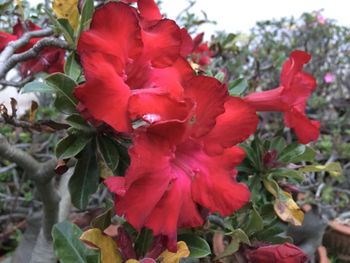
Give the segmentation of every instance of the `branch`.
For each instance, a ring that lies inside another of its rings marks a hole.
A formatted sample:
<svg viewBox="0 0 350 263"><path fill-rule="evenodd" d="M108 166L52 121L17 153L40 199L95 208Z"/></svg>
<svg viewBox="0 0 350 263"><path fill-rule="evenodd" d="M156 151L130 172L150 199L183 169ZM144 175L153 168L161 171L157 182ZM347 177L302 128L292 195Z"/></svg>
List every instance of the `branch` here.
<svg viewBox="0 0 350 263"><path fill-rule="evenodd" d="M56 160L54 159L49 160L43 163L39 162L26 152L19 149L9 144L6 138L0 133L0 156L4 159L6 159L15 163L25 170L28 174L29 178L36 182L41 183L45 183L49 182L51 178L55 175L54 168L56 164Z"/></svg>
<svg viewBox="0 0 350 263"><path fill-rule="evenodd" d="M33 80L33 76L29 76L19 81L14 81L0 80L0 85L4 86L4 87L0 89L1 90L7 86L17 87L21 87L25 85L27 83Z"/></svg>
<svg viewBox="0 0 350 263"><path fill-rule="evenodd" d="M64 40L53 37L49 37L39 40L35 45L34 43L33 47L24 52L18 54L14 54L11 56L7 57L7 60L2 60L2 56L3 54L6 50L0 55L0 79L5 77L6 73L16 65L17 63L32 59L38 56L39 52L43 50L43 49L47 47L52 46L65 49L70 49L70 48L69 44L65 41ZM9 45L13 43L12 41ZM32 32L36 32L38 31L34 31Z"/></svg>
<svg viewBox="0 0 350 263"><path fill-rule="evenodd" d="M54 176L55 174L54 169L56 165L56 160L53 158L43 163L39 162L26 152L19 149L9 144L6 138L0 133L0 157L14 162L25 170L28 174L29 178L33 180L38 191L38 193L43 204L43 213L44 211L42 228L45 239L49 241L52 239L51 234L52 228L55 223L57 223L58 217L58 207L60 199L54 185Z"/></svg>
<svg viewBox="0 0 350 263"><path fill-rule="evenodd" d="M15 52L18 49L25 46L32 38L49 36L53 34L53 30L51 28L47 28L45 29L37 30L24 33L19 39L10 42L1 53L0 56L0 65L1 65L7 61Z"/></svg>

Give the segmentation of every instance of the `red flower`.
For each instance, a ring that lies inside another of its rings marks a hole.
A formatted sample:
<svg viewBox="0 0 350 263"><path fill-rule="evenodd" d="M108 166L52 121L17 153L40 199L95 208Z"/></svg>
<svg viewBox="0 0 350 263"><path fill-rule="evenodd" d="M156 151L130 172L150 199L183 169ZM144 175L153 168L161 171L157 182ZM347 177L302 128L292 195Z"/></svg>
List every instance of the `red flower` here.
<svg viewBox="0 0 350 263"><path fill-rule="evenodd" d="M133 139L133 146L129 151L131 162L125 177L109 177L105 182L109 189L116 194L116 210L119 215L125 215L126 220L139 230L143 225L153 230L154 235L165 235L168 240L167 245L170 250L176 251L176 244L177 228L186 227L195 227L203 224L203 219L198 209L199 206L206 208L212 213L218 212L224 216L228 216L241 207L249 200L249 189L244 185L235 181L236 167L246 155L242 149L234 145L244 140L252 134L256 128L257 118L255 111L240 99L228 96L226 87L214 78L198 76L186 82L184 86L184 100L173 99L166 93L160 91L146 92L141 91L130 98L129 107L130 116L135 119L141 119L150 125L139 128L135 133Z"/></svg>
<svg viewBox="0 0 350 263"><path fill-rule="evenodd" d="M63 72L64 59L65 51L62 49L54 47L46 47L39 53L38 57L21 63L19 69L21 77L26 77L41 72L53 73L56 72ZM25 32L21 21L18 21L16 25L13 28L13 34L9 34L4 32L0 32L0 51L2 51L10 41L16 40L24 34ZM38 42L41 38L32 38L27 45L17 50L17 53L26 51L31 48L32 48L34 44ZM30 32L31 31L39 30L42 29L30 21L28 21L27 26Z"/></svg>
<svg viewBox="0 0 350 263"><path fill-rule="evenodd" d="M284 244L264 246L256 249L247 253L248 260L253 263L257 262L262 263L302 263L307 262L308 258L307 256L301 249L294 245L289 243L284 243Z"/></svg>
<svg viewBox="0 0 350 263"><path fill-rule="evenodd" d="M190 42L186 37L186 33L178 27L173 20L163 19L153 0L138 0L139 10L126 4L113 2L107 4L95 11L90 29L82 34L78 44L78 50L86 77L86 83L76 89L75 95L95 119L105 122L119 132L131 132L131 126L128 116L127 109L128 101L131 94L137 89L161 88L172 93L176 97L182 96L183 90L180 82L194 74L191 68L181 55L188 53Z"/></svg>
<svg viewBox="0 0 350 263"><path fill-rule="evenodd" d="M305 113L306 104L308 98L316 87L316 80L310 75L302 70L304 64L306 64L312 57L306 52L296 50L292 52L289 59L284 63L281 75L281 82L279 87L271 90L261 92L253 93L243 99L258 111L279 111L284 113L284 118L286 126L292 128L296 134L300 143L306 144L318 138L320 125L318 121L308 119Z"/></svg>
<svg viewBox="0 0 350 263"><path fill-rule="evenodd" d="M209 48L208 43L206 42L203 43L203 39L204 33L200 33L193 39L194 47L192 53L192 58L193 62L194 62L201 66L207 66L210 64L211 58L214 54L213 53Z"/></svg>

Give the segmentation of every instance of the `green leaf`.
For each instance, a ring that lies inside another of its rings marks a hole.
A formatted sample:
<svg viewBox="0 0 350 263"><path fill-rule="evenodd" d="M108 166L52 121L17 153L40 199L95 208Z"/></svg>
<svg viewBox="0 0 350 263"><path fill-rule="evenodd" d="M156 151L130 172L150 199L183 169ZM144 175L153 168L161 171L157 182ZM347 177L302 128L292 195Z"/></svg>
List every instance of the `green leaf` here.
<svg viewBox="0 0 350 263"><path fill-rule="evenodd" d="M81 14L81 18L79 32L79 36L82 31L89 29L92 18L94 11L94 1L92 0L85 0L84 3Z"/></svg>
<svg viewBox="0 0 350 263"><path fill-rule="evenodd" d="M230 244L225 248L224 252L216 257L215 260L217 260L221 258L229 256L233 254L238 251L241 243L244 243L250 245L250 243L249 239L247 235L244 231L240 229L237 229L233 231L231 235L232 238Z"/></svg>
<svg viewBox="0 0 350 263"><path fill-rule="evenodd" d="M210 246L209 245L206 241L206 240L196 235L187 233L188 234L182 234L178 236L178 240L180 241L184 241L187 245L190 251L190 257L195 258L201 258L211 254Z"/></svg>
<svg viewBox="0 0 350 263"><path fill-rule="evenodd" d="M47 84L54 89L57 93L57 97L55 103L55 107L56 105L57 109L65 113L75 113L76 109L77 101L73 95L74 88L77 86L77 83L72 79L66 75L65 75L61 73L56 73L50 75L44 79Z"/></svg>
<svg viewBox="0 0 350 263"><path fill-rule="evenodd" d="M263 225L263 220L259 213L257 211L254 206L253 206L249 213L249 216L248 221L244 228L246 234L249 236L254 233L262 230L264 226Z"/></svg>
<svg viewBox="0 0 350 263"><path fill-rule="evenodd" d="M67 159L75 156L82 151L84 147L88 144L91 139L91 137L84 134L71 134L59 141L56 146L55 152L58 159Z"/></svg>
<svg viewBox="0 0 350 263"><path fill-rule="evenodd" d="M325 165L313 165L305 166L299 169L298 170L298 171L303 172L327 172L332 176L336 177L340 177L342 174L342 168L339 162L332 162Z"/></svg>
<svg viewBox="0 0 350 263"><path fill-rule="evenodd" d="M74 38L74 31L68 20L64 18L61 18L57 19L57 20L61 26L61 28L65 28L64 29L69 35L73 40Z"/></svg>
<svg viewBox="0 0 350 263"><path fill-rule="evenodd" d="M72 127L78 130L84 131L89 133L94 131L93 127L92 127L86 122L84 118L77 114L72 114L65 119L68 124Z"/></svg>
<svg viewBox="0 0 350 263"><path fill-rule="evenodd" d="M244 93L247 89L249 85L248 84L247 80L243 78L238 78L229 84L229 94L232 96L239 96Z"/></svg>
<svg viewBox="0 0 350 263"><path fill-rule="evenodd" d="M217 73L214 77L221 82L223 82L225 79L225 73L221 71Z"/></svg>
<svg viewBox="0 0 350 263"><path fill-rule="evenodd" d="M33 81L26 84L24 86L21 90L21 93L37 92L42 93L53 93L56 91L48 85L46 83L37 81Z"/></svg>
<svg viewBox="0 0 350 263"><path fill-rule="evenodd" d="M79 239L79 238L83 232L77 226L66 221L54 225L52 233L53 239L53 244L55 249L55 253L62 263L69 263L74 262L81 263L85 263L85 254L87 253L87 249L83 243Z"/></svg>
<svg viewBox="0 0 350 263"><path fill-rule="evenodd" d="M70 179L69 184L69 189L74 206L81 210L86 208L90 196L97 191L99 180L99 174L97 160L95 152L96 152L92 142L90 142L77 157L78 160L75 169L74 173Z"/></svg>
<svg viewBox="0 0 350 263"><path fill-rule="evenodd" d="M109 137L105 136L100 136L99 135L98 140L99 149L102 155L103 159L107 165L112 171L113 172L117 169L119 162L119 155L118 144L116 141Z"/></svg>
<svg viewBox="0 0 350 263"><path fill-rule="evenodd" d="M279 153L281 153L286 144L285 139L283 137L277 136L279 137L275 137L271 140L269 148L270 148L270 150L276 149L275 150Z"/></svg>
<svg viewBox="0 0 350 263"><path fill-rule="evenodd" d="M294 159L297 157L301 156L306 150L306 146L301 144L296 143L292 143L282 150L282 151L278 157L278 160L284 163L289 163Z"/></svg>
<svg viewBox="0 0 350 263"><path fill-rule="evenodd" d="M137 254L139 257L143 257L147 252L151 246L154 238L151 230L147 228L144 227L139 234L135 242L135 250Z"/></svg>
<svg viewBox="0 0 350 263"><path fill-rule="evenodd" d="M258 165L258 163L256 154L252 148L248 145L242 145L242 147L244 150L246 154L246 158L251 162L252 165L253 163L253 167L257 167Z"/></svg>
<svg viewBox="0 0 350 263"><path fill-rule="evenodd" d="M98 228L103 231L104 230L111 224L111 220L113 213L113 207L109 209L108 209L98 216L92 220L91 224L93 228Z"/></svg>
<svg viewBox="0 0 350 263"><path fill-rule="evenodd" d="M306 148L304 153L298 156L296 156L289 161L292 163L296 163L304 161L311 162L313 162L315 160L316 154L317 154L315 150L308 146L305 146Z"/></svg>
<svg viewBox="0 0 350 263"><path fill-rule="evenodd" d="M81 75L82 71L82 69L80 65L77 62L75 58L75 52L72 52L67 58L66 62L64 66L64 70L65 74L72 78L73 80L77 81Z"/></svg>
<svg viewBox="0 0 350 263"><path fill-rule="evenodd" d="M273 169L273 171L271 171L271 175L275 178L281 178L292 179L300 183L305 179L305 178L300 171L290 169L286 168L276 168L278 169Z"/></svg>
<svg viewBox="0 0 350 263"><path fill-rule="evenodd" d="M56 32L62 33L66 41L73 47L75 46L74 42L74 38L68 30L56 19L52 13L52 11L50 10L45 9L45 12L49 19L51 23L55 26L56 30Z"/></svg>

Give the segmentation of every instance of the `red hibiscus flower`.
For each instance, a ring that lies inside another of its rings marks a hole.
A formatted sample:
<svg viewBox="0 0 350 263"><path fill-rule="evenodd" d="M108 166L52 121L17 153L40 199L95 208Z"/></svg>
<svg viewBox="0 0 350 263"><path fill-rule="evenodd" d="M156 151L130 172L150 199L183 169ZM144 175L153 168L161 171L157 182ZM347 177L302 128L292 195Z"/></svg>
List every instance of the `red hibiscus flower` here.
<svg viewBox="0 0 350 263"><path fill-rule="evenodd" d="M191 68L182 56L187 54L191 44L185 32L178 27L174 21L163 18L153 0L138 0L138 10L126 4L113 2L107 4L95 11L90 29L82 34L78 44L78 50L86 77L86 82L75 90L75 95L95 119L105 122L119 132L131 132L131 126L127 111L128 99L135 89L162 88L168 91L174 96L181 97L183 92L181 82L194 74Z"/></svg>
<svg viewBox="0 0 350 263"><path fill-rule="evenodd" d="M154 235L162 235L167 237L167 248L175 252L176 246L177 228L186 227L195 227L203 224L203 219L198 208L203 207L213 213L218 212L224 216L228 216L248 202L250 194L248 188L235 180L236 171L235 167L241 162L245 155L242 149L234 145L244 140L254 132L258 121L255 111L240 99L228 96L226 87L214 78L197 76L186 82L184 86L184 100L177 100L161 91L146 92L142 91L131 96L129 104L130 116L134 119L141 119L150 125L137 129L133 138L133 146L129 151L131 162L125 177L109 177L105 182L109 189L116 194L116 210L119 215L124 215L128 222L138 229L145 226L153 230Z"/></svg>
<svg viewBox="0 0 350 263"><path fill-rule="evenodd" d="M253 263L257 262L262 263L270 263L274 262L283 263L302 263L307 262L308 258L307 256L301 249L294 245L289 243L286 243L278 245L272 245L260 247L255 250L248 252L247 255L248 260Z"/></svg>
<svg viewBox="0 0 350 263"><path fill-rule="evenodd" d="M23 78L41 72L53 73L56 72L63 72L64 60L65 51L62 49L54 47L45 47L39 54L36 58L21 63L19 68L20 74ZM13 28L13 34L9 34L4 32L0 32L0 51L2 51L10 41L16 40L20 37L25 33L22 22L18 21L16 25ZM38 42L41 38L32 38L27 45L17 50L17 53L25 51L33 47L34 44ZM28 30L31 31L39 30L42 29L30 21L29 20L27 23Z"/></svg>
<svg viewBox="0 0 350 263"><path fill-rule="evenodd" d="M284 113L284 119L287 127L292 128L296 134L300 143L306 144L318 138L320 125L318 121L308 119L305 113L306 104L308 98L316 87L316 80L310 75L302 70L304 65L311 59L311 56L305 52L296 50L292 52L289 59L284 63L281 75L281 82L279 87L271 90L261 92L253 93L243 99L258 111L279 111Z"/></svg>

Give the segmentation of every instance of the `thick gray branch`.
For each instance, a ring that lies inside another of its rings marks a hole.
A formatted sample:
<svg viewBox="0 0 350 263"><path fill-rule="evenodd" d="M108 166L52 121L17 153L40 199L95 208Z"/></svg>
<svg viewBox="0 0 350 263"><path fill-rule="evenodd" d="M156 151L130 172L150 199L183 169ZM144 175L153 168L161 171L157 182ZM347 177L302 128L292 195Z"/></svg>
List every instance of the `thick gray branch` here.
<svg viewBox="0 0 350 263"><path fill-rule="evenodd" d="M5 159L6 159L15 163L25 170L28 174L29 178L36 182L45 183L49 182L54 175L54 168L56 164L56 160L53 159L45 162L46 163L40 163L29 154L9 144L6 138L0 133L0 156Z"/></svg>
<svg viewBox="0 0 350 263"><path fill-rule="evenodd" d="M5 137L0 134L0 157L14 162L25 170L28 174L29 178L33 180L35 184L43 204L43 210L44 214L43 219L43 225L42 225L44 237L48 240L51 240L51 231L54 224L57 223L58 217L58 207L60 199L54 185L54 168L57 162L53 159L49 160L43 163L39 162L27 153L9 144Z"/></svg>
<svg viewBox="0 0 350 263"><path fill-rule="evenodd" d="M6 60L5 61L1 60L1 53L0 58L0 79L5 77L6 73L16 65L17 63L32 59L38 56L40 51L47 47L52 46L65 49L70 49L70 48L69 44L65 41L54 37L49 37L39 40L35 45L34 43L33 47L26 51L18 54L14 54L11 56Z"/></svg>

